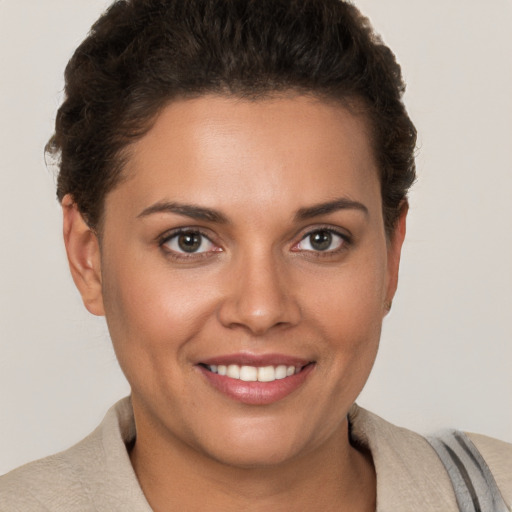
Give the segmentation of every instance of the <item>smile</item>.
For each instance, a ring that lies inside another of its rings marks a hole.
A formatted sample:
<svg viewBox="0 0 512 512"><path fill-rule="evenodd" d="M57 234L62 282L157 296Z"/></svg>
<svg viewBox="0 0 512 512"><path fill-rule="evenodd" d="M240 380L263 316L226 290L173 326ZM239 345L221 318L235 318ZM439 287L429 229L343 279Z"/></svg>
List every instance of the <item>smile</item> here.
<svg viewBox="0 0 512 512"><path fill-rule="evenodd" d="M258 367L245 365L229 364L231 365L206 365L206 368L211 372L222 376L226 376L233 379L237 379L246 382L271 382L289 377L298 373L302 370L302 366L284 365Z"/></svg>
<svg viewBox="0 0 512 512"><path fill-rule="evenodd" d="M315 362L277 356L249 357L239 356L237 364L235 357L229 356L215 360L199 363L197 367L211 386L223 395L233 400L250 405L268 405L283 399L301 388L307 380L316 366Z"/></svg>

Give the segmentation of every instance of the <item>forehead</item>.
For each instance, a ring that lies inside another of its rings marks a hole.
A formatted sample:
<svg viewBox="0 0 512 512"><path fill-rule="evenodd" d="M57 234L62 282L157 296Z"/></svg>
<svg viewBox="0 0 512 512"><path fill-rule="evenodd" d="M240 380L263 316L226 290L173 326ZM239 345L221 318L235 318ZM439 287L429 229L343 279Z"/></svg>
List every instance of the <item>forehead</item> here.
<svg viewBox="0 0 512 512"><path fill-rule="evenodd" d="M377 202L380 209L380 193L379 182L366 120L362 115L356 115L338 103L324 101L308 96L292 96L250 100L212 95L193 99L173 101L164 108L147 134L131 146L125 170L125 179L110 195L126 195L126 200L141 209L159 200L190 201L217 208L220 202L227 207L236 203L239 207L260 201L261 206L277 202L294 209L293 203L305 205L341 196Z"/></svg>

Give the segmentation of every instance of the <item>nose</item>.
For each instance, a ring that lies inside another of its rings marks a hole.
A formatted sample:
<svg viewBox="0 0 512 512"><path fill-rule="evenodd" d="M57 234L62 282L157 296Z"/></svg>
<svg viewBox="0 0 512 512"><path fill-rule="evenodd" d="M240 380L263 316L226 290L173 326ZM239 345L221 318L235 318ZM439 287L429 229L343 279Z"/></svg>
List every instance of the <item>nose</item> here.
<svg viewBox="0 0 512 512"><path fill-rule="evenodd" d="M300 321L301 313L299 305L294 295L293 283L286 268L269 255L259 256L253 254L251 257L241 258L228 277L229 281L226 285L227 292L218 311L220 321L225 327L247 329L252 335L260 336L275 328L282 328L294 326Z"/></svg>

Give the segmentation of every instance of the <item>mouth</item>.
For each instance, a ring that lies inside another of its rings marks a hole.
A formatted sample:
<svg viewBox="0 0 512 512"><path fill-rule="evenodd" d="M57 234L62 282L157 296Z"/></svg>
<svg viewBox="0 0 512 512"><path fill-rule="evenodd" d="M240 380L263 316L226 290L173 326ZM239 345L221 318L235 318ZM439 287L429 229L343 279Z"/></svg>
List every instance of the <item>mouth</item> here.
<svg viewBox="0 0 512 512"><path fill-rule="evenodd" d="M207 365L202 363L199 365L203 367L209 372L230 378L246 382L272 382L290 377L299 373L307 366L314 363L310 362L305 365L294 366L296 365L283 365L254 366L234 364L224 365Z"/></svg>
<svg viewBox="0 0 512 512"><path fill-rule="evenodd" d="M265 405L279 401L301 388L307 380L316 366L316 362L276 356L256 357L239 356L237 361L232 355L214 360L198 363L197 367L212 387L230 399L250 405Z"/></svg>

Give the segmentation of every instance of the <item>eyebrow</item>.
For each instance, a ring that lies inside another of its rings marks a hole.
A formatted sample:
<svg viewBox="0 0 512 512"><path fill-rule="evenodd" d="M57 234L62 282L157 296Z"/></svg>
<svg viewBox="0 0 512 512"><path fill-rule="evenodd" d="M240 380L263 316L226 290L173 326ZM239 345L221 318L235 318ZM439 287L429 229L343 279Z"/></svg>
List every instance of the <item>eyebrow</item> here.
<svg viewBox="0 0 512 512"><path fill-rule="evenodd" d="M189 217L193 219L206 221L223 224L228 223L227 219L223 214L216 210L195 205L191 205L165 201L163 202L159 202L143 210L136 218L143 218L158 213L167 213L176 214Z"/></svg>
<svg viewBox="0 0 512 512"><path fill-rule="evenodd" d="M307 220L318 216L325 215L341 210L357 210L362 212L366 215L368 215L368 208L363 204L357 201L354 201L347 198L339 198L334 200L299 209L295 216L295 220Z"/></svg>
<svg viewBox="0 0 512 512"><path fill-rule="evenodd" d="M162 201L150 206L137 215L137 218L142 218L159 213L167 213L176 214L189 217L196 220L200 220L223 224L228 224L228 219L222 213L216 210L199 206L166 201ZM307 220L318 216L330 214L340 210L344 210L348 209L361 211L368 216L368 210L366 206L359 202L351 200L347 198L339 198L331 201L310 206L299 209L295 215L295 220L300 221Z"/></svg>

